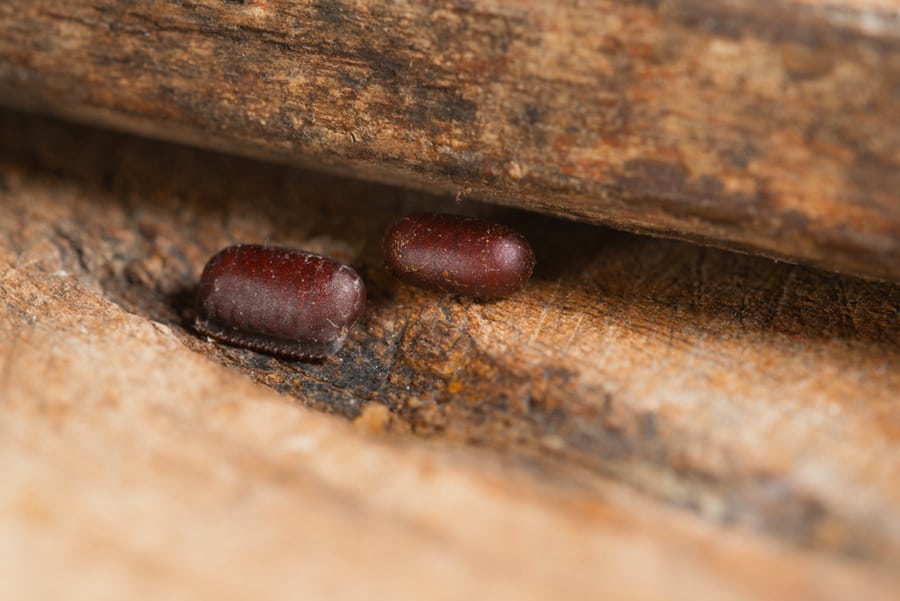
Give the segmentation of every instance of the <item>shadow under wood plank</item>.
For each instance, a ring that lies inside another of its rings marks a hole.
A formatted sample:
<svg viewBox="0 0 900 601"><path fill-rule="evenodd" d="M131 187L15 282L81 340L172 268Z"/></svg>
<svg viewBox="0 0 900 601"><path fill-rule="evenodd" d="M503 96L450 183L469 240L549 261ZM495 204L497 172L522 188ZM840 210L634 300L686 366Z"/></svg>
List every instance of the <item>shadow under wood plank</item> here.
<svg viewBox="0 0 900 601"><path fill-rule="evenodd" d="M173 327L184 344L312 408L344 416L391 435L469 444L524 465L539 478L590 491L595 477L615 477L656 498L694 510L714 521L746 525L798 546L849 556L895 571L900 565L900 330L900 288L678 242L640 237L598 228L235 158L11 113L0 113L0 197L4 206L3 233L21 254L36 244L53 244L67 269L130 312ZM261 242L297 247L334 256L358 269L370 289L367 311L338 355L316 365L290 362L204 340L191 330L193 288L205 261L219 248L237 242ZM521 293L486 304L411 288L393 279L383 266L379 241L386 225L400 214L421 209L470 213L496 219L520 229L532 240L539 260L534 277ZM25 182L42 194L20 195Z"/></svg>

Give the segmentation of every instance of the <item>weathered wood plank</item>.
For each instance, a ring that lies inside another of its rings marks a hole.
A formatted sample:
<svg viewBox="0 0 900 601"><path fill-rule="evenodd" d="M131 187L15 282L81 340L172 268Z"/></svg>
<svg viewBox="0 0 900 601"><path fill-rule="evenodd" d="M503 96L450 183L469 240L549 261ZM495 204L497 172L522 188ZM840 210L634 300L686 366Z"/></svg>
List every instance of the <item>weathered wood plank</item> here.
<svg viewBox="0 0 900 601"><path fill-rule="evenodd" d="M388 275L378 251L382 228L400 212L448 205L434 197L0 112L0 434L0 598L98 598L98 589L116 598L138 589L160 598L324 597L370 598L374 589L399 598L456 598L489 592L496 598L625 597L653 599L896 598L900 585L900 288L755 258L467 203L457 209L491 214L528 232L538 254L538 272L521 294L487 305L411 289ZM239 241L284 244L330 254L355 266L367 281L370 299L365 316L339 355L321 364L290 363L205 341L190 330L192 290L205 260L221 246ZM352 419L363 430L384 433L383 444L361 438L343 423L315 415L310 408Z"/></svg>
<svg viewBox="0 0 900 601"><path fill-rule="evenodd" d="M568 217L770 255L873 278L900 280L900 23L897 3L887 0L847 2L780 0L774 2L667 0L649 2L508 0L366 2L262 0L122 3L114 0L9 0L0 7L0 101L208 146L306 163L371 179L484 199Z"/></svg>

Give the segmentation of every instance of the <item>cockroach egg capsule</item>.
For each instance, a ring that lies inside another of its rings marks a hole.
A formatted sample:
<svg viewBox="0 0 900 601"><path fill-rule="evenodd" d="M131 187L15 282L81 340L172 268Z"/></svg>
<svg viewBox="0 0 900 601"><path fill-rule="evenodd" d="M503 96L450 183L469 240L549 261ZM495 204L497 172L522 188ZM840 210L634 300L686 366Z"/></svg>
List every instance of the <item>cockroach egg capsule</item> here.
<svg viewBox="0 0 900 601"><path fill-rule="evenodd" d="M388 268L402 281L428 289L455 293L480 299L491 299L505 296L522 288L531 275L535 264L535 255L527 239L521 234L505 226L465 216L419 213L415 213L397 221L388 230L382 244Z"/></svg>
<svg viewBox="0 0 900 601"><path fill-rule="evenodd" d="M201 333L233 345L296 359L318 359L334 354L340 349L350 329L359 318L365 305L366 291L363 281L353 269L327 257L297 250L257 245L235 245L220 251L205 266L198 291L196 329Z"/></svg>

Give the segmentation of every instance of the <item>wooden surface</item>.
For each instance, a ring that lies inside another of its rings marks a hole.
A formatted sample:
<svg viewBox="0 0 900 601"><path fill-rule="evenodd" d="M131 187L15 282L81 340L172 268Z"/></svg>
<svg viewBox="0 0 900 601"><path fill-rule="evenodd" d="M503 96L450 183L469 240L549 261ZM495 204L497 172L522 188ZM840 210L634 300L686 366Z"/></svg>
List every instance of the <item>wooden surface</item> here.
<svg viewBox="0 0 900 601"><path fill-rule="evenodd" d="M894 0L744 0L578 1L512 0L361 2L270 0L224 1L8 0L0 5L0 102L246 154L268 156L453 195L470 196L567 217L773 256L867 277L900 282L900 5Z"/></svg>
<svg viewBox="0 0 900 601"><path fill-rule="evenodd" d="M896 599L900 585L900 288L705 248L425 195L0 112L0 431L0 599L218 598L383 598L866 599ZM213 343L190 331L192 290L206 259L221 247L238 241L283 244L331 254L358 269L370 289L366 313L341 353L321 364L291 363ZM497 218L527 233L539 257L535 276L522 292L501 302L479 303L409 288L388 275L379 253L381 232L394 217L412 209L456 210Z"/></svg>

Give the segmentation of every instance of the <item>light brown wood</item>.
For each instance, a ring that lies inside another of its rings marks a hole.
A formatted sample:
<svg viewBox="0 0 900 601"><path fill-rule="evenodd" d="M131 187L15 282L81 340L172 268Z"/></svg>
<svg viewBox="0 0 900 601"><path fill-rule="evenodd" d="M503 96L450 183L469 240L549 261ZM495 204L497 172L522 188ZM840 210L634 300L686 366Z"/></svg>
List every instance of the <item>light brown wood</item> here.
<svg viewBox="0 0 900 601"><path fill-rule="evenodd" d="M747 0L576 1L512 0L360 2L272 0L121 3L114 0L8 0L0 6L0 101L30 109L52 112L156 136L312 165L379 181L394 182L451 195L470 196L533 210L772 256L872 278L900 281L900 6L893 0L780 0L763 3Z"/></svg>
<svg viewBox="0 0 900 601"><path fill-rule="evenodd" d="M900 287L850 279L751 257L466 203L456 209L493 217L526 231L539 254L536 275L519 295L486 305L411 289L388 276L377 249L384 224L406 210L445 207L438 198L0 112L0 426L0 599L220 598L401 598L890 599L900 594ZM370 289L367 313L340 354L321 364L288 363L203 339L190 330L192 290L204 262L219 247L238 241L286 244L332 255L359 269Z"/></svg>

